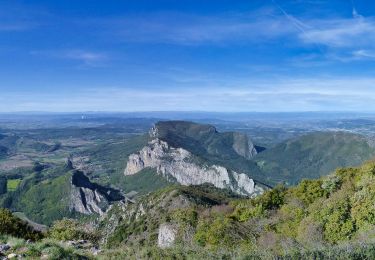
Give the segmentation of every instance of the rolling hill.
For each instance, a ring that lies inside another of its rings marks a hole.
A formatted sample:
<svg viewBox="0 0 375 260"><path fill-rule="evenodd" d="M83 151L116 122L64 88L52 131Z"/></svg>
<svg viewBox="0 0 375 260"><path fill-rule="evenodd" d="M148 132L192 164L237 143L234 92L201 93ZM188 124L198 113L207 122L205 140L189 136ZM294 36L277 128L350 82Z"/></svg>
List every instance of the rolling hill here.
<svg viewBox="0 0 375 260"><path fill-rule="evenodd" d="M264 181L271 184L275 184L279 182L284 182L289 185L295 185L305 178L314 179L328 174L337 168L359 165L375 156L375 148L371 146L366 138L360 135L346 132L317 132L289 140L281 143L257 155L254 160L264 174Z"/></svg>

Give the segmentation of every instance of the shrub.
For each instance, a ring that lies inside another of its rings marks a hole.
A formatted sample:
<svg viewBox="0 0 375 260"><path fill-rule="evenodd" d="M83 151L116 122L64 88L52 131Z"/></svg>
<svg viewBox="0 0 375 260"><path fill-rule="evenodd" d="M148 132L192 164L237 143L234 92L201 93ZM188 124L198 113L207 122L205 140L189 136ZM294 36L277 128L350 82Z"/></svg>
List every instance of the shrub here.
<svg viewBox="0 0 375 260"><path fill-rule="evenodd" d="M242 222L248 221L249 219L253 218L257 218L264 217L265 215L265 211L264 207L260 204L253 206L248 203L239 203L235 208L234 212L230 215L230 217L237 221Z"/></svg>
<svg viewBox="0 0 375 260"><path fill-rule="evenodd" d="M295 196L307 204L311 204L313 202L317 199L323 197L324 197L329 193L323 188L322 187L322 180L304 180L296 187L291 189L292 197L293 195Z"/></svg>
<svg viewBox="0 0 375 260"><path fill-rule="evenodd" d="M55 221L53 225L50 229L48 233L48 236L54 239L59 240L65 241L72 240L89 240L96 243L99 239L99 235L94 232L88 230L77 221L72 219L68 219L64 218L64 219L57 221Z"/></svg>
<svg viewBox="0 0 375 260"><path fill-rule="evenodd" d="M316 209L312 212L315 218L318 222L323 224L324 230L324 237L328 242L333 243L337 243L338 241L347 240L351 238L355 231L355 224L352 218L350 213L351 207L349 200L349 195L345 189L343 189L336 193L328 200L324 202L324 205L317 205Z"/></svg>
<svg viewBox="0 0 375 260"><path fill-rule="evenodd" d="M270 210L271 209L278 209L284 202L286 188L281 185L277 185L274 189L267 191L262 195L255 200L257 203L262 205L264 209Z"/></svg>
<svg viewBox="0 0 375 260"><path fill-rule="evenodd" d="M230 242L229 236L230 230L230 219L222 217L219 217L215 219L210 219L202 220L198 223L197 230L195 236L195 240L199 245L203 246L218 247L219 245L224 246L228 246Z"/></svg>
<svg viewBox="0 0 375 260"><path fill-rule="evenodd" d="M288 237L295 238L297 235L297 229L299 225L299 224L305 215L305 210L296 203L294 205L293 203L289 203L283 205L278 212L277 216L279 217L278 223L276 227L277 232L283 235Z"/></svg>
<svg viewBox="0 0 375 260"><path fill-rule="evenodd" d="M192 208L181 208L183 209L178 209L171 213L171 219L177 221L178 223L190 225L190 226L195 227L197 224L198 219L198 215L197 211Z"/></svg>
<svg viewBox="0 0 375 260"><path fill-rule="evenodd" d="M323 233L323 226L309 217L304 219L300 222L300 223L297 229L297 235L296 239L305 246L312 248L314 248L324 244Z"/></svg>
<svg viewBox="0 0 375 260"><path fill-rule="evenodd" d="M340 188L342 182L341 181L339 177L335 175L331 175L324 179L322 184L321 187L329 194L333 193L334 192Z"/></svg>
<svg viewBox="0 0 375 260"><path fill-rule="evenodd" d="M0 209L0 234L5 235L9 235L21 238L35 240L41 239L44 235L40 232L36 231L30 226L25 222L18 218L13 215L9 210L5 209Z"/></svg>

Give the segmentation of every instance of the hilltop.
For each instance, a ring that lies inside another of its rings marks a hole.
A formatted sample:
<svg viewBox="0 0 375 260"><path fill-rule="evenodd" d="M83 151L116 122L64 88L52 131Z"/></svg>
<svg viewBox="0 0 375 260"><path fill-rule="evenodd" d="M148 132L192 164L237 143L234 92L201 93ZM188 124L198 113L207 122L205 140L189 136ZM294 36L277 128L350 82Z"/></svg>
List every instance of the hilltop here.
<svg viewBox="0 0 375 260"><path fill-rule="evenodd" d="M218 188L227 189L241 195L254 196L262 192L263 188L256 182L252 179L251 172L238 172L225 165L224 161L240 160L247 161L256 153L254 146L245 134L231 132L223 133L218 133L213 126L207 125L202 125L190 122L180 121L170 121L166 122L158 122L150 131L150 140L147 145L137 152L129 155L126 167L124 172L125 176L133 176L138 174L142 171L149 168L153 169L155 174L161 176L170 182L185 185L192 185L211 184Z"/></svg>
<svg viewBox="0 0 375 260"><path fill-rule="evenodd" d="M282 142L274 147L266 150L255 157L254 160L266 177L265 181L271 184L276 184L281 182L290 185L298 184L303 179L314 179L328 174L338 168L342 167L357 166L368 160L372 159L375 155L375 148L367 138L361 135L348 132L316 132Z"/></svg>

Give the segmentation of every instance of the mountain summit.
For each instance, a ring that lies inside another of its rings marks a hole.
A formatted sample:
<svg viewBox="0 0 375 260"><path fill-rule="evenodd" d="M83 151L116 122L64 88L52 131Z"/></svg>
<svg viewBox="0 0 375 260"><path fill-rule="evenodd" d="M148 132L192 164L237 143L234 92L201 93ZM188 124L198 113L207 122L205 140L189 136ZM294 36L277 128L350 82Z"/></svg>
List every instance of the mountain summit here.
<svg viewBox="0 0 375 260"><path fill-rule="evenodd" d="M193 152L198 155L203 156L211 156L220 157L224 159L231 159L240 156L249 159L257 154L254 144L249 139L246 134L237 132L224 132L222 133L218 132L214 126L206 124L201 124L185 121L159 121L150 131L150 136L168 142L171 146L180 147Z"/></svg>
<svg viewBox="0 0 375 260"><path fill-rule="evenodd" d="M155 169L158 174L164 177L171 182L175 182L185 185L198 185L206 183L212 184L218 188L227 188L238 194L245 195L254 195L262 192L262 188L256 185L254 181L247 174L234 171L212 162L239 158L251 158L256 152L254 146L245 134L232 132L220 133L212 126L199 124L183 121L166 121L158 122L150 131L150 135L151 141L138 152L130 155L124 174L127 176L136 174L146 168L150 168Z"/></svg>

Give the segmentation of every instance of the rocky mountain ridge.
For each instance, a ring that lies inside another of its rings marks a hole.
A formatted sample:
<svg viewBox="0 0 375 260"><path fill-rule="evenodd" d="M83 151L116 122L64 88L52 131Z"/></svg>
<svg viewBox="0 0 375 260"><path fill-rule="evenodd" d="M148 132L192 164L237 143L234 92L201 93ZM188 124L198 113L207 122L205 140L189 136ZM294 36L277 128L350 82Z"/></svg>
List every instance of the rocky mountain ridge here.
<svg viewBox="0 0 375 260"><path fill-rule="evenodd" d="M204 156L214 156L229 159L237 158L239 156L248 159L250 159L258 153L254 145L246 134L238 132L218 132L214 126L206 124L200 124L187 121L158 121L149 132L150 138L157 138L167 142L174 147L180 147L190 151L194 151L197 155Z"/></svg>
<svg viewBox="0 0 375 260"><path fill-rule="evenodd" d="M177 144L182 141L177 138L178 134L161 134L160 131L171 132L171 130L160 126L160 122L150 130L150 137L153 138L149 143L138 152L130 155L124 172L125 176L134 175L146 168L151 168L156 169L156 172L171 182L176 182L183 185L201 185L206 183L211 184L218 188L224 189L228 189L240 195L253 196L263 192L263 188L257 185L247 174L235 172L216 164L210 165L202 160L194 154L186 149L170 145L167 141L167 136L174 141L171 142ZM214 127L203 125L201 127L197 124L190 123L190 128L196 129L200 127L199 134L203 136L217 133ZM174 129L181 127L186 134L187 122L171 123L167 124L173 124ZM180 139L184 139L186 135L181 137L181 128L178 133ZM158 137L164 137L163 141ZM248 146L247 141L244 145Z"/></svg>

